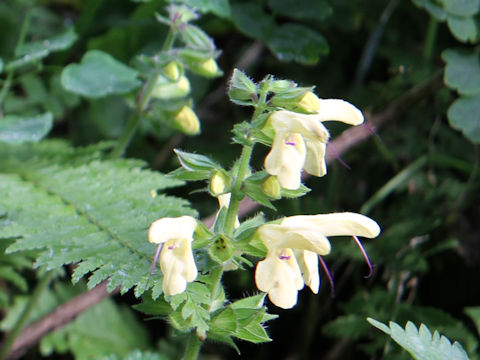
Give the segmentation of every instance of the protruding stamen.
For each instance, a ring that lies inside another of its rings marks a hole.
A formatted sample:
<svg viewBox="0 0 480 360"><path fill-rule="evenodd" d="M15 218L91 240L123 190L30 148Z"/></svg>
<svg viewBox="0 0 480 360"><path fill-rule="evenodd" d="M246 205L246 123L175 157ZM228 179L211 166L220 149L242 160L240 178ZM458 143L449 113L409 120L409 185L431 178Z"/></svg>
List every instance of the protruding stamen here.
<svg viewBox="0 0 480 360"><path fill-rule="evenodd" d="M327 145L331 150L337 160L345 167L349 170L351 170L351 168L340 156L334 147L331 143L327 143Z"/></svg>
<svg viewBox="0 0 480 360"><path fill-rule="evenodd" d="M376 136L376 138L381 142L379 143L383 143L382 139L380 137L376 131L366 123L364 123L366 122L362 123L362 126L366 128L372 135Z"/></svg>
<svg viewBox="0 0 480 360"><path fill-rule="evenodd" d="M177 246L177 244L175 243L169 246L168 247L169 250L172 250L176 248Z"/></svg>
<svg viewBox="0 0 480 360"><path fill-rule="evenodd" d="M369 278L373 275L374 271L374 267L371 262L366 251L361 242L357 236L353 235L352 237L353 237L361 251L366 262L369 268L369 273L366 277L365 275L364 278Z"/></svg>
<svg viewBox="0 0 480 360"><path fill-rule="evenodd" d="M295 142L295 137L293 136L287 136L285 140L285 144L287 145L296 146L297 144L296 140Z"/></svg>
<svg viewBox="0 0 480 360"><path fill-rule="evenodd" d="M334 281L332 275L329 270L327 265L323 259L319 254L318 256L319 260L322 267L329 281L330 285L331 298L335 298L335 290Z"/></svg>
<svg viewBox="0 0 480 360"><path fill-rule="evenodd" d="M149 276L146 283L145 288L146 289L148 289L148 285L151 278L154 272L159 256L164 244L162 243L157 246L157 248L155 254L150 270Z"/></svg>

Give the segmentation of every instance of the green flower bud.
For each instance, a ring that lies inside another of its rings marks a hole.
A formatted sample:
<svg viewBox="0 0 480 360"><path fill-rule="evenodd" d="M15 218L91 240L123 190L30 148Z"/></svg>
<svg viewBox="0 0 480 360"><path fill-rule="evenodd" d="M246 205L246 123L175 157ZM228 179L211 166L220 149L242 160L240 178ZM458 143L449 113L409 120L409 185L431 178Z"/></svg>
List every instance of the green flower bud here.
<svg viewBox="0 0 480 360"><path fill-rule="evenodd" d="M189 94L190 90L190 84L188 79L184 76L180 76L176 82L172 82L166 78L162 76L160 76L152 92L152 97L159 99L167 100L172 99L184 97Z"/></svg>
<svg viewBox="0 0 480 360"><path fill-rule="evenodd" d="M217 77L222 75L223 73L219 68L216 62L213 58L209 58L209 59L196 62L189 64L189 68L195 73L202 76L209 78Z"/></svg>
<svg viewBox="0 0 480 360"><path fill-rule="evenodd" d="M227 188L229 183L229 180L227 176L223 173L219 171L215 171L210 180L209 187L209 189L213 196L217 196L227 192Z"/></svg>
<svg viewBox="0 0 480 360"><path fill-rule="evenodd" d="M305 88L294 88L278 94L271 98L271 103L272 105L280 107L284 109L300 113L317 113L320 108L320 104L321 100L311 91L305 91Z"/></svg>
<svg viewBox="0 0 480 360"><path fill-rule="evenodd" d="M269 198L274 199L280 199L281 197L281 188L279 183L276 177L274 176L270 176L262 183L261 187L263 191Z"/></svg>
<svg viewBox="0 0 480 360"><path fill-rule="evenodd" d="M189 106L185 105L181 109L174 118L174 123L177 127L181 131L188 135L197 135L200 131L200 122L198 118L194 112Z"/></svg>
<svg viewBox="0 0 480 360"><path fill-rule="evenodd" d="M182 72L180 66L177 62L173 61L169 63L163 68L163 73L165 77L171 81L177 81L181 75Z"/></svg>

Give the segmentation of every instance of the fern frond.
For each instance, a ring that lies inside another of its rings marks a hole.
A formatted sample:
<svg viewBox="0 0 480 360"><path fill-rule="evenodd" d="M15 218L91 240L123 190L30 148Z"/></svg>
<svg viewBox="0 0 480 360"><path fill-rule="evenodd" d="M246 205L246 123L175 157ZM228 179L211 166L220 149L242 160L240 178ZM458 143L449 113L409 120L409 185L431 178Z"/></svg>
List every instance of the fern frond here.
<svg viewBox="0 0 480 360"><path fill-rule="evenodd" d="M469 358L462 346L457 341L451 344L450 340L436 331L432 334L426 325L421 324L419 330L411 321L407 322L405 329L394 322L389 322L389 327L382 323L371 318L367 318L368 322L380 330L391 336L391 338L412 355L412 357L418 360L442 360L446 359L453 360L468 360Z"/></svg>
<svg viewBox="0 0 480 360"><path fill-rule="evenodd" d="M41 250L35 266L44 266L51 269L67 264L80 262L73 273L73 280L77 281L87 274L93 271L87 286L92 287L109 277L109 290L121 285L121 291L125 292L137 285L137 296L143 293L155 247L147 241L147 230L152 221L167 216L195 215L187 201L170 196L158 195L158 191L182 184L161 174L142 169L143 163L137 160L102 160L102 146L76 150L62 142L55 141L17 146L0 145L0 187L3 191L0 204L8 212L1 222L0 237L19 238L6 249L8 253L33 249Z"/></svg>

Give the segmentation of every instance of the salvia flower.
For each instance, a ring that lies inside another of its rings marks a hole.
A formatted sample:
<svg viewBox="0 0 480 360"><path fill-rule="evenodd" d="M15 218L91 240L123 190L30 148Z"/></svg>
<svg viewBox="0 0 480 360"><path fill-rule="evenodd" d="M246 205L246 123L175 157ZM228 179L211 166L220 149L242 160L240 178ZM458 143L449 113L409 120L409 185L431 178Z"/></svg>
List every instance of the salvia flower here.
<svg viewBox="0 0 480 360"><path fill-rule="evenodd" d="M167 295L175 295L184 292L187 286L187 283L195 280L198 273L196 265L194 261L191 244L193 240L193 234L197 226L197 220L189 216L184 216L175 218L164 218L154 221L148 231L148 241L162 246L159 258L160 267L164 276L162 286L163 292Z"/></svg>
<svg viewBox="0 0 480 360"><path fill-rule="evenodd" d="M320 105L317 114L303 114L285 110L276 111L271 114L267 123L271 125L275 133L270 153L266 157L264 165L267 172L272 175L276 175L282 187L293 190L298 189L301 183L301 170L303 169L312 175L320 177L327 173L325 160L326 146L329 139L329 133L322 122L330 120L339 121L352 125L360 125L364 119L362 113L354 106L343 100L335 99L319 99Z"/></svg>
<svg viewBox="0 0 480 360"><path fill-rule="evenodd" d="M255 274L255 280L258 289L267 293L273 304L285 309L291 308L296 304L298 292L306 284L314 293L318 292L320 281L318 271L318 255L326 255L330 253L331 246L327 237L332 236L354 235L370 238L376 237L380 231L378 224L373 220L360 214L346 212L316 215L303 215L284 218L279 224L266 224L258 227L257 234L267 249L266 258L258 263Z"/></svg>

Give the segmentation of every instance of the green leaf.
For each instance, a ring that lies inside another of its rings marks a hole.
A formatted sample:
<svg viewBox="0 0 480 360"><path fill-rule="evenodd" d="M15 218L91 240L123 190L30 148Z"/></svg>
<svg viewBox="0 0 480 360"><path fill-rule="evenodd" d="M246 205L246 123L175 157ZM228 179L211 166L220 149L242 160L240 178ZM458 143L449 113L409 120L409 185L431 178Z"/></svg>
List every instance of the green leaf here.
<svg viewBox="0 0 480 360"><path fill-rule="evenodd" d="M180 34L184 43L185 43L187 47L192 49L199 50L211 51L215 49L214 41L200 28L194 25L186 24L180 28Z"/></svg>
<svg viewBox="0 0 480 360"><path fill-rule="evenodd" d="M147 230L154 220L167 216L195 215L195 211L189 209L187 201L164 195L157 195L159 191L182 183L158 173L142 169L144 163L133 160L99 160L102 156L100 146L83 149L74 149L62 142L56 141L45 141L38 144L27 144L19 146L0 145L0 188L4 189L6 195L1 197L0 203L8 212L8 220L0 229L0 237L19 237L6 251L10 252L39 249L36 267L45 266L50 269L61 267L65 264L80 262L73 272L73 280L77 281L91 272L88 284L90 289L105 279L109 278L108 290L112 290L118 286L125 292L137 285L137 297L145 291L145 283L150 271L151 259L155 251L155 245L147 242ZM154 275L151 285L159 283Z"/></svg>
<svg viewBox="0 0 480 360"><path fill-rule="evenodd" d="M138 87L141 83L137 78L138 72L118 61L108 54L98 50L89 50L83 57L80 64L71 64L64 68L62 72L61 79L62 86L66 89L74 93L91 98L96 98L114 94L125 94Z"/></svg>
<svg viewBox="0 0 480 360"><path fill-rule="evenodd" d="M437 20L440 21L445 21L447 17L447 14L443 8L436 4L431 2L430 0L413 0L413 1L418 7L423 8L433 17Z"/></svg>
<svg viewBox="0 0 480 360"><path fill-rule="evenodd" d="M27 142L35 142L39 141L48 134L52 127L53 123L53 117L51 113L46 113L41 115L26 117L28 116L6 115L0 122L0 142L3 142L13 144L21 144Z"/></svg>
<svg viewBox="0 0 480 360"><path fill-rule="evenodd" d="M153 300L151 296L143 296L141 304L133 305L133 308L136 310L149 315L167 315L173 311L173 310L169 303L165 299L161 298Z"/></svg>
<svg viewBox="0 0 480 360"><path fill-rule="evenodd" d="M272 17L264 12L261 6L258 2L253 3L237 3L232 6L232 18L235 25L242 33L253 38L262 39L266 37L274 29L274 22Z"/></svg>
<svg viewBox="0 0 480 360"><path fill-rule="evenodd" d="M446 64L444 79L445 83L450 87L455 89L460 93L464 95L475 95L480 93L480 57L478 53L468 53L452 49L447 49L442 53L442 57Z"/></svg>
<svg viewBox="0 0 480 360"><path fill-rule="evenodd" d="M264 304L265 296L266 296L265 292L260 294L244 298L236 301L231 304L230 307L234 309L240 309L244 308L248 309L257 308L257 309L261 308Z"/></svg>
<svg viewBox="0 0 480 360"><path fill-rule="evenodd" d="M367 318L368 322L382 331L391 336L393 340L412 355L416 360L442 360L446 359L453 360L468 360L469 358L462 346L457 342L452 343L444 336L435 331L432 337L432 335L429 329L422 323L419 329L411 322L407 322L405 330L397 324L393 322L389 322L389 327L371 318Z"/></svg>
<svg viewBox="0 0 480 360"><path fill-rule="evenodd" d="M330 5L326 1L322 0L310 1L312 0L269 0L268 4L274 13L299 20L315 20L320 21L324 20L331 15L333 11Z"/></svg>
<svg viewBox="0 0 480 360"><path fill-rule="evenodd" d="M4 66L4 62L2 58L0 56L0 73L2 73Z"/></svg>
<svg viewBox="0 0 480 360"><path fill-rule="evenodd" d="M447 23L450 30L455 37L460 41L465 42L469 41L471 42L475 42L478 36L478 28L475 19L471 17L464 17L453 15L448 15L447 19Z"/></svg>
<svg viewBox="0 0 480 360"><path fill-rule="evenodd" d="M15 56L19 57L27 55L34 56L38 53L39 54L44 54L48 55L52 52L60 51L68 49L77 40L77 35L73 27L71 27L62 33L55 36L51 38L40 41L33 42L24 44L16 49Z"/></svg>
<svg viewBox="0 0 480 360"><path fill-rule="evenodd" d="M465 309L465 313L471 318L475 325L477 329L477 333L478 331L480 334L480 307L468 307Z"/></svg>
<svg viewBox="0 0 480 360"><path fill-rule="evenodd" d="M70 324L60 331L62 337L66 340L69 349L73 354L75 358L81 360L92 359L111 354L116 354L121 356L125 356L130 352L138 348L144 348L148 346L148 335L144 327L138 321L130 309L126 307L117 306L112 299L106 299L101 302L80 315ZM58 352L63 352L61 348L59 349L57 344L59 339L53 340L50 334L42 340L41 347L45 351L53 346Z"/></svg>
<svg viewBox="0 0 480 360"><path fill-rule="evenodd" d="M221 17L228 18L231 16L231 12L230 5L228 0L169 0L172 2L178 3L182 3L188 6L197 10L202 13L212 13L217 15Z"/></svg>
<svg viewBox="0 0 480 360"><path fill-rule="evenodd" d="M443 6L446 11L453 14L460 16L473 16L479 13L480 7L480 0L443 0Z"/></svg>
<svg viewBox="0 0 480 360"><path fill-rule="evenodd" d="M248 106L254 104L254 100L257 96L258 89L256 84L244 73L238 69L234 69L233 74L230 80L228 93L230 100L234 103L238 105Z"/></svg>
<svg viewBox="0 0 480 360"><path fill-rule="evenodd" d="M312 65L318 62L321 55L326 55L329 51L329 47L324 37L315 31L302 25L294 24L286 24L276 28L268 38L267 36L266 43L270 50L282 61L295 61L304 64Z"/></svg>
<svg viewBox="0 0 480 360"><path fill-rule="evenodd" d="M463 96L457 99L450 107L447 112L449 122L452 127L461 131L464 135L466 137L475 143L480 143L480 94L473 96Z"/></svg>
<svg viewBox="0 0 480 360"><path fill-rule="evenodd" d="M189 171L212 171L221 167L216 163L208 157L204 155L190 153L186 152L176 149L174 150L183 168Z"/></svg>

